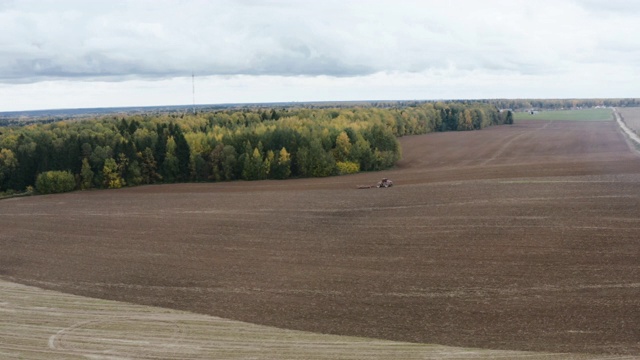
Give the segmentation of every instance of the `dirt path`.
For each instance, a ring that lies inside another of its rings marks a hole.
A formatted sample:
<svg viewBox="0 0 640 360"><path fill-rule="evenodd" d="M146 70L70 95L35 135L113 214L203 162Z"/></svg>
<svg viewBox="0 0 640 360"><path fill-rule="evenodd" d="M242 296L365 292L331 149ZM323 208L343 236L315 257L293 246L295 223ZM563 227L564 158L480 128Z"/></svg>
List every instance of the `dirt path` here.
<svg viewBox="0 0 640 360"><path fill-rule="evenodd" d="M352 337L324 335L273 328L197 314L82 297L20 285L0 280L0 358L5 359L240 359L487 359L528 359L532 360L571 359L579 360L598 359L633 359L619 356L598 357L587 355L551 354L509 351L497 351L405 343Z"/></svg>

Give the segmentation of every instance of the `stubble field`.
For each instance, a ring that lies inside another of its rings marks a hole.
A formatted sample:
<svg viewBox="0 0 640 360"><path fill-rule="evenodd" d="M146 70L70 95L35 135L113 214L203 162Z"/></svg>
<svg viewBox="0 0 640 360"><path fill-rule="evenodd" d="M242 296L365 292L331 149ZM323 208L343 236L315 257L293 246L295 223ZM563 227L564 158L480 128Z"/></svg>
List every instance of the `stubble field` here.
<svg viewBox="0 0 640 360"><path fill-rule="evenodd" d="M11 199L0 202L0 278L73 294L188 311L288 329L453 346L563 353L586 353L640 356L640 235L640 159L613 122L521 121L515 125L496 127L477 132L443 133L401 139L405 157L394 170L324 179L150 186L109 191L78 192L61 195ZM389 189L356 189L386 175L397 185Z"/></svg>
<svg viewBox="0 0 640 360"><path fill-rule="evenodd" d="M636 134L640 133L640 108L624 108L618 109L619 113L622 115L627 126L632 130L636 132Z"/></svg>
<svg viewBox="0 0 640 360"><path fill-rule="evenodd" d="M527 111L520 111L514 112L514 117L515 121L528 120L565 121L602 121L611 120L613 117L611 108L591 108L587 109L557 110L547 110L537 111L532 114Z"/></svg>

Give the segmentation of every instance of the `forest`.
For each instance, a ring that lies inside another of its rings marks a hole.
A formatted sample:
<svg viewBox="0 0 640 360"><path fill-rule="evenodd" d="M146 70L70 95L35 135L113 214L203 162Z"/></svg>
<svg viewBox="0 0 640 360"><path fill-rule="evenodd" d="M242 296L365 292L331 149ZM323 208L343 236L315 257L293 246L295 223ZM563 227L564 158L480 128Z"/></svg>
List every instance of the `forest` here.
<svg viewBox="0 0 640 360"><path fill-rule="evenodd" d="M275 179L319 177L385 169L393 166L402 157L398 137L440 131L478 130L488 126L513 122L510 111L500 112L495 105L479 102L426 102L422 103L398 104L394 107L357 106L346 108L311 108L307 107L230 109L196 113L114 114L83 119L0 127L0 192L7 194L23 192L54 193L78 189L111 188L158 183Z"/></svg>
<svg viewBox="0 0 640 360"><path fill-rule="evenodd" d="M543 110L566 110L598 107L636 107L640 106L640 99L636 98L622 98L620 99L503 99L483 100L483 102L490 103L501 109L509 109L515 111L526 111L530 109Z"/></svg>

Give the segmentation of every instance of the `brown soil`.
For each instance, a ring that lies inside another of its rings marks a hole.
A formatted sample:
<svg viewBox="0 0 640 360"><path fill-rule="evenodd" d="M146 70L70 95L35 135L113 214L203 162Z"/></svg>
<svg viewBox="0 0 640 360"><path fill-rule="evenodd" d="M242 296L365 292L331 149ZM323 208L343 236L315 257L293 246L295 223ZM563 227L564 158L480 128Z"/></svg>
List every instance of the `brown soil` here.
<svg viewBox="0 0 640 360"><path fill-rule="evenodd" d="M640 355L640 216L640 160L613 122L545 122L531 121L474 132L433 134L402 139L404 158L394 170L331 178L278 181L167 185L11 199L0 201L0 274L4 279L82 295L186 310L285 328L417 342L498 349L625 354ZM391 189L357 189L358 185L374 184L382 176L395 181Z"/></svg>

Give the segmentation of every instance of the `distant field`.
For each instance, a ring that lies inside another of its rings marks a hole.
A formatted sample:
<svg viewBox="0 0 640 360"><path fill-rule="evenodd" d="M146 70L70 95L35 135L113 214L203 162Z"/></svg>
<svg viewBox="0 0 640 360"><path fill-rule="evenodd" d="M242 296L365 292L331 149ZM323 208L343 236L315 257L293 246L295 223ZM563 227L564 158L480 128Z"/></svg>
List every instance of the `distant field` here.
<svg viewBox="0 0 640 360"><path fill-rule="evenodd" d="M533 114L533 115L527 112L515 112L514 115L515 120L549 120L572 121L597 121L612 120L612 110L607 108L605 109L595 109L573 110L543 111Z"/></svg>
<svg viewBox="0 0 640 360"><path fill-rule="evenodd" d="M631 108L618 108L617 110L622 116L625 122L629 128L637 133L640 133L640 108L636 107Z"/></svg>

